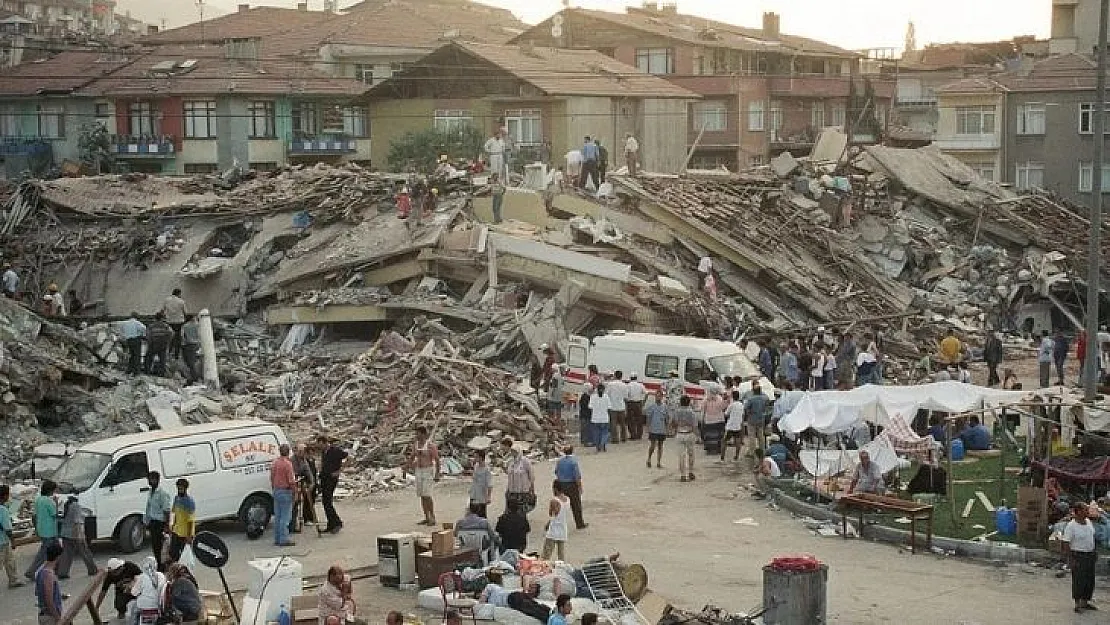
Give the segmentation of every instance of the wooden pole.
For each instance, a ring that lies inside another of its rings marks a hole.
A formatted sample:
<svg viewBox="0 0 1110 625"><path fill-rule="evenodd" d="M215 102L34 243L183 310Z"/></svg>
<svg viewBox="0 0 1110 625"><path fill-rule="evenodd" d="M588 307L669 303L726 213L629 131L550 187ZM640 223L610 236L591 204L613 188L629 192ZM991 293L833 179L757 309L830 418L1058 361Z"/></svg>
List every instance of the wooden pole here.
<svg viewBox="0 0 1110 625"><path fill-rule="evenodd" d="M704 122L703 123L700 130L689 150L680 169L677 174L681 175L685 172L690 161L699 144L706 129L708 123Z"/></svg>
<svg viewBox="0 0 1110 625"><path fill-rule="evenodd" d="M954 525L959 527L960 524L956 510L956 503L954 487L954 482L951 453L952 427L953 421L951 417L945 421L946 432L945 436L947 475L947 492L951 517Z"/></svg>

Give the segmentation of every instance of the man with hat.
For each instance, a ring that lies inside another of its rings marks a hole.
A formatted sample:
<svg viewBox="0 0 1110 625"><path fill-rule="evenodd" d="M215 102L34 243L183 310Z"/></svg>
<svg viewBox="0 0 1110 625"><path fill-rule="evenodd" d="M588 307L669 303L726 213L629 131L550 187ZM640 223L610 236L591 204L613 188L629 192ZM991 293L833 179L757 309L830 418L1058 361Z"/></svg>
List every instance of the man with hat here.
<svg viewBox="0 0 1110 625"><path fill-rule="evenodd" d="M637 372L633 371L630 375L630 380L627 384L626 411L626 419L628 424L630 440L638 440L642 439L645 422L644 417L644 404L647 396L645 386L639 381Z"/></svg>
<svg viewBox="0 0 1110 625"><path fill-rule="evenodd" d="M131 594L132 581L142 573L141 569L135 563L117 558L110 558L106 565L106 574L98 597L95 602L94 606L98 611L110 588L115 586L114 606L119 620L123 620L127 612L128 604L133 598Z"/></svg>

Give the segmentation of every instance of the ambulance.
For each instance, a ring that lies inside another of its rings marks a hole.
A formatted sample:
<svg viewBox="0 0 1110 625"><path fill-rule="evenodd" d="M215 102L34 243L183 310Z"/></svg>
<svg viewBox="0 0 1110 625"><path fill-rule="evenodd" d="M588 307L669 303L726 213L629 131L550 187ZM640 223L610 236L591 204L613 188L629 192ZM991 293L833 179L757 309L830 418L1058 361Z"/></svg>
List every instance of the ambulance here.
<svg viewBox="0 0 1110 625"><path fill-rule="evenodd" d="M727 376L742 379L741 391L749 389L752 381L758 379L764 392L774 398L774 388L769 380L761 378L759 370L734 343L716 340L681 336L627 332L618 330L596 337L592 340L579 336L570 337L566 357L568 368L566 379L567 383L578 385L575 389L579 394L589 375L588 366L595 365L602 376L620 370L627 381L631 372L636 372L650 394L661 387L672 371L678 371L687 395L697 402L705 398L703 382L709 379L710 372L715 372L721 382Z"/></svg>

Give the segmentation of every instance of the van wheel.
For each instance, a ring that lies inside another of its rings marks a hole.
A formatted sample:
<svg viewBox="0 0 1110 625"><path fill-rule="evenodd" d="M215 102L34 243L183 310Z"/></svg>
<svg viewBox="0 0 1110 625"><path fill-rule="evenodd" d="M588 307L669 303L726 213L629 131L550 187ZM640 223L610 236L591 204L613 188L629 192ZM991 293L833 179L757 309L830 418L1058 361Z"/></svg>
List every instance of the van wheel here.
<svg viewBox="0 0 1110 625"><path fill-rule="evenodd" d="M117 543L121 551L125 553L135 553L141 549L145 540L145 529L142 523L141 517L135 516L130 516L123 520L118 528Z"/></svg>
<svg viewBox="0 0 1110 625"><path fill-rule="evenodd" d="M263 527L267 526L273 511L273 506L272 499L266 495L257 493L249 496L245 499L240 508L238 516L240 521L245 527L253 523L257 523Z"/></svg>

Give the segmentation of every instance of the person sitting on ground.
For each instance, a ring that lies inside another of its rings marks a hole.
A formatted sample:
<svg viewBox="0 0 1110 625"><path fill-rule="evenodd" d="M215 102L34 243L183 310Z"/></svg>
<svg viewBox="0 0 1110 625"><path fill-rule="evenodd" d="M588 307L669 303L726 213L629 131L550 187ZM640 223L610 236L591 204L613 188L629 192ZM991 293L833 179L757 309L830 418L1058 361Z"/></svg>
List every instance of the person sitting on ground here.
<svg viewBox="0 0 1110 625"><path fill-rule="evenodd" d="M881 495L885 493L885 485L882 472L877 465L871 462L869 452L865 451L859 451L859 463L856 468L848 490L849 494L866 493L877 494Z"/></svg>
<svg viewBox="0 0 1110 625"><path fill-rule="evenodd" d="M499 542L499 538L489 521L479 515L483 510L483 504L471 502L469 506L466 515L455 523L454 530L466 547L477 548L480 553L488 554L483 560L484 564L495 557ZM473 540L478 544L470 544L471 536L481 537Z"/></svg>
<svg viewBox="0 0 1110 625"><path fill-rule="evenodd" d="M353 591L350 579L341 566L334 565L328 569L326 582L318 589L318 607L319 625L343 625L347 623L353 623L359 625L366 625L366 621L355 618L356 608L352 596Z"/></svg>
<svg viewBox="0 0 1110 625"><path fill-rule="evenodd" d="M970 416L968 427L960 433L959 437L963 442L966 450L984 451L991 449L991 435L989 430L983 425L982 425L978 416Z"/></svg>
<svg viewBox="0 0 1110 625"><path fill-rule="evenodd" d="M762 449L756 448L754 452L758 467L758 471L761 476L771 478L779 478L782 474L777 462L771 457L766 455Z"/></svg>
<svg viewBox="0 0 1110 625"><path fill-rule="evenodd" d="M141 566L142 572L135 579L130 592L136 601L128 606L135 609L134 621L139 622L161 616L162 598L165 592L166 584L165 575L159 571L158 561L152 556L146 556Z"/></svg>
<svg viewBox="0 0 1110 625"><path fill-rule="evenodd" d="M766 456L773 459L778 465L780 470L784 470L790 457L790 449L782 442L780 434L773 434L768 437L768 447Z"/></svg>
<svg viewBox="0 0 1110 625"><path fill-rule="evenodd" d="M504 513L499 517L495 529L500 538L500 542L502 550L514 549L523 555L526 549L528 535L531 530L528 520L519 503L514 501L509 503Z"/></svg>
<svg viewBox="0 0 1110 625"><path fill-rule="evenodd" d="M1013 370L1013 369L1008 368L1004 370L1002 386L1003 390L1022 390L1022 383L1018 381L1018 379Z"/></svg>
<svg viewBox="0 0 1110 625"><path fill-rule="evenodd" d="M166 574L169 586L167 597L167 607L176 611L180 616L182 625L198 623L204 611L203 603L196 580L187 567L180 563L173 563L167 570Z"/></svg>

